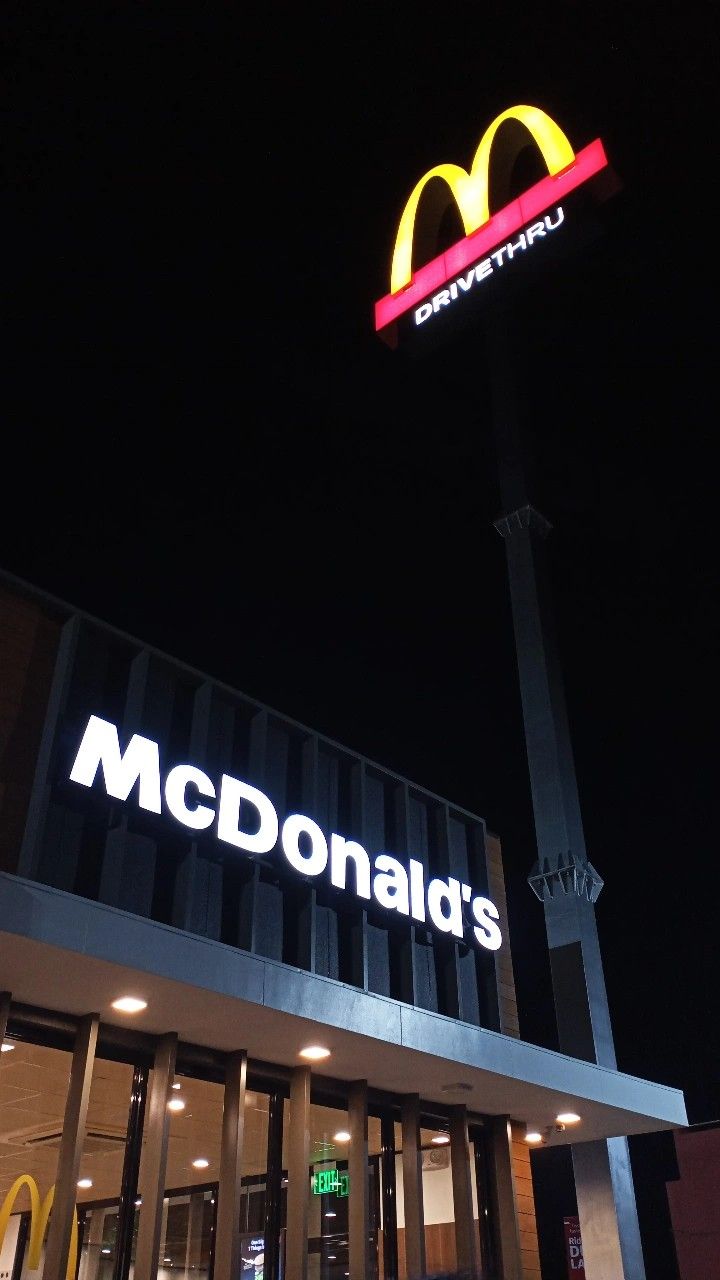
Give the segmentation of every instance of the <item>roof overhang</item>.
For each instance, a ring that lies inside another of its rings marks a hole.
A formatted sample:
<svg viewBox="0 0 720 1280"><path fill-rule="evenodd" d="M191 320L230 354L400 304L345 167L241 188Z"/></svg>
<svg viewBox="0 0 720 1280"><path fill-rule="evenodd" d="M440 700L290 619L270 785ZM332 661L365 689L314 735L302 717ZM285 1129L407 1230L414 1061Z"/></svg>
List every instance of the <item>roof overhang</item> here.
<svg viewBox="0 0 720 1280"><path fill-rule="evenodd" d="M313 1066L314 1075L350 1080L365 1079L372 1088L395 1093L415 1093L442 1108L462 1101L471 1111L510 1118L548 1133L547 1146L684 1127L688 1121L682 1092L396 1001L36 883L0 873L0 965L3 985L17 1001L73 1016L97 1011L103 1023L135 1028L151 1035L175 1031L181 1040L223 1052L246 1049L249 1057L291 1068L299 1064L298 1052L304 1044L320 1042L331 1050L330 1058ZM148 1008L131 1019L111 1009L111 1001L127 993L143 996ZM557 1132L554 1118L562 1111L577 1111L582 1117L581 1127Z"/></svg>

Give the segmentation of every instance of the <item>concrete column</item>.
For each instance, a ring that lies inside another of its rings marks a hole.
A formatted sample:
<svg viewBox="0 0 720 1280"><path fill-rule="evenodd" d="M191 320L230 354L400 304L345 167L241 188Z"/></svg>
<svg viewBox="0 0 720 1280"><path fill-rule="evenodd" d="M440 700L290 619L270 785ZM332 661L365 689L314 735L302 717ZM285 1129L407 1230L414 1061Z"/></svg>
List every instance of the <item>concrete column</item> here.
<svg viewBox="0 0 720 1280"><path fill-rule="evenodd" d="M493 1182L492 1190L494 1213L497 1229L497 1241L499 1253L500 1273L504 1280L522 1280L522 1264L516 1196L512 1160L512 1132L509 1117L498 1116L491 1119Z"/></svg>
<svg viewBox="0 0 720 1280"><path fill-rule="evenodd" d="M425 1230L422 1173L422 1158L420 1146L420 1115L419 1096L415 1094L403 1097L401 1107L403 1190L405 1226L404 1233L407 1280L421 1280L426 1271Z"/></svg>
<svg viewBox="0 0 720 1280"><path fill-rule="evenodd" d="M348 1109L351 1138L349 1153L349 1177L350 1181L349 1212L349 1266L350 1280L366 1280L370 1273L369 1256L369 1197L367 1081L359 1080L350 1084Z"/></svg>
<svg viewBox="0 0 720 1280"><path fill-rule="evenodd" d="M215 1280L236 1280L240 1266L240 1236L241 1182L243 1155L247 1054L243 1051L231 1055L227 1063L224 1096L219 1189L215 1249Z"/></svg>
<svg viewBox="0 0 720 1280"><path fill-rule="evenodd" d="M96 1208L91 1211L90 1226L87 1238L87 1249L85 1255L85 1268L81 1267L79 1280L97 1280L100 1261L100 1251L102 1246L105 1220L107 1210L103 1208Z"/></svg>
<svg viewBox="0 0 720 1280"><path fill-rule="evenodd" d="M307 1280L308 1270L308 1228L310 1185L310 1136L309 1132L311 1072L308 1067L296 1067L292 1074L290 1094L290 1113L288 1167L286 1251L285 1280Z"/></svg>
<svg viewBox="0 0 720 1280"><path fill-rule="evenodd" d="M152 1082L146 1111L141 1162L141 1203L134 1272L134 1280L156 1280L163 1226L164 1195L170 1116L167 1105L171 1095L177 1048L177 1035L169 1032L158 1040L154 1059Z"/></svg>
<svg viewBox="0 0 720 1280"><path fill-rule="evenodd" d="M190 1195L188 1210L188 1223L185 1260L185 1271L188 1276L192 1270L199 1269L202 1253L202 1234L205 1198L203 1192Z"/></svg>
<svg viewBox="0 0 720 1280"><path fill-rule="evenodd" d="M52 1209L45 1256L44 1275L62 1280L66 1275L73 1221L76 1211L76 1189L82 1155L99 1023L99 1015L91 1014L82 1019L78 1025L65 1110Z"/></svg>
<svg viewBox="0 0 720 1280"><path fill-rule="evenodd" d="M604 882L587 856L562 677L559 664L543 545L551 526L531 505L525 504L494 522L505 543L537 844L538 858L527 880L543 904L560 1049L565 1053L615 1070L616 1059L594 908ZM579 1222L592 1237L584 1257L587 1280L646 1280L631 1170L625 1140L600 1141L596 1153L585 1151L573 1161Z"/></svg>
<svg viewBox="0 0 720 1280"><path fill-rule="evenodd" d="M480 1276L479 1232L473 1216L472 1182L472 1168L466 1106L460 1105L450 1109L449 1119L450 1147L457 1265L458 1269L469 1276Z"/></svg>

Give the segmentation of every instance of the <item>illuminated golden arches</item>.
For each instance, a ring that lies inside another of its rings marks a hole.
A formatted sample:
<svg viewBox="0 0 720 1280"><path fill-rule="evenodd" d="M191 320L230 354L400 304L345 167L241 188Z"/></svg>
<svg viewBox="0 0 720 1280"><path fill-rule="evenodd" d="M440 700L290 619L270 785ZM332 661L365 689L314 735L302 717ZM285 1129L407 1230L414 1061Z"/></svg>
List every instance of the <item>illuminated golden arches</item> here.
<svg viewBox="0 0 720 1280"><path fill-rule="evenodd" d="M457 204L467 236L471 234L490 219L488 178L491 147L498 128L507 120L514 120L525 126L540 150L550 175L555 175L574 161L575 153L567 137L555 122L541 109L526 105L517 105L504 111L493 120L482 136L469 172L457 165L446 163L434 167L419 180L407 201L400 220L392 259L390 291L393 295L406 287L412 280L412 250L416 214L420 198L427 183L435 177L446 182Z"/></svg>
<svg viewBox="0 0 720 1280"><path fill-rule="evenodd" d="M30 1233L27 1271L35 1271L39 1268L43 1242L54 1199L55 1185L50 1188L41 1204L37 1184L32 1176L24 1174L19 1176L10 1188L0 1209L0 1249L1 1249L12 1211L19 1192L24 1185L28 1187L31 1202L30 1219ZM74 1280L77 1265L78 1237L77 1215L74 1210L72 1217L71 1236L66 1276L66 1280Z"/></svg>

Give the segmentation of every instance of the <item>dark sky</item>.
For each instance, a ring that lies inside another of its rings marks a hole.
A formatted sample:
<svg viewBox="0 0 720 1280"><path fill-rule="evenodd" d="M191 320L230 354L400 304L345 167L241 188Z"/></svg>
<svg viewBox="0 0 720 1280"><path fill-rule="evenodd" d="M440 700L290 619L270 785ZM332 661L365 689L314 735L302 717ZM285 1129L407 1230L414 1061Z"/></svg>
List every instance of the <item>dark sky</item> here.
<svg viewBox="0 0 720 1280"><path fill-rule="evenodd" d="M597 912L620 1069L684 1089L692 1122L720 1115L716 836L711 811L716 769L714 697L717 652L714 289L714 38L710 6L560 3L553 5L276 5L9 5L5 23L3 237L4 452L0 564L6 569L304 722L487 819L504 841L523 1034L553 1044L552 1006L541 909L527 887L534 837L503 548L492 522L501 512L492 435L489 362L482 328L419 360L389 349L373 334L372 303L388 290L389 257L399 212L418 176L443 159L467 165L484 128L498 112L521 101L544 107L578 148L601 136L622 188L598 212L599 236L530 283L513 310L512 367L530 454L530 498L554 525L548 549L588 850L605 881Z"/></svg>

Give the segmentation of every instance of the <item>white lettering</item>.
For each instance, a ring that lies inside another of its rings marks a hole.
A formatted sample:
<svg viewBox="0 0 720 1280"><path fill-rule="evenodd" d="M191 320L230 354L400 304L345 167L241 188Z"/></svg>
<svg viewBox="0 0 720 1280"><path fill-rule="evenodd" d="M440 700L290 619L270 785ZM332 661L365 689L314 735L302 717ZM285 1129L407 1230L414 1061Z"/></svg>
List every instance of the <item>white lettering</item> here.
<svg viewBox="0 0 720 1280"><path fill-rule="evenodd" d="M438 929L444 932L451 932L454 936L462 938L464 933L462 913L462 905L461 886L459 880L449 876L447 882L437 879L431 880L428 886L427 895L428 912L432 921ZM448 905L448 915L443 909L443 902Z"/></svg>
<svg viewBox="0 0 720 1280"><path fill-rule="evenodd" d="M315 877L325 872L330 862L330 884L366 901L374 897L379 906L424 924L427 920L437 929L461 939L470 928L477 942L488 950L498 950L502 941L497 907L486 897L474 896L472 888L454 878L430 880L426 892L425 869L422 861L410 858L407 865L386 853L377 854L373 864L366 850L360 843L333 832L329 843L319 825L310 817L296 813L286 816L280 832L278 815L270 799L259 789L226 773L221 776L217 809L217 839L251 854L266 854L275 850L279 839L288 864L301 875ZM158 744L135 733L122 754L116 725L91 715L69 774L71 780L90 788L101 765L108 796L126 801L137 784L139 807L161 813L160 761ZM215 818L215 805L200 803L200 796L214 802L217 788L204 771L190 764L179 764L168 770L163 791L168 812L192 831L210 828ZM475 923L465 924L463 903L470 903L470 914ZM348 861L354 864L354 877L349 885Z"/></svg>
<svg viewBox="0 0 720 1280"><path fill-rule="evenodd" d="M514 243L507 243L506 247L510 261L512 259L516 250L521 248L524 252L527 247L527 241L524 233L520 233L518 240Z"/></svg>
<svg viewBox="0 0 720 1280"><path fill-rule="evenodd" d="M490 254L490 257L496 260L498 267L503 266L503 256L506 250L507 246L503 246L503 247Z"/></svg>
<svg viewBox="0 0 720 1280"><path fill-rule="evenodd" d="M113 724L92 714L89 720L70 773L70 779L87 787L92 787L98 767L102 765L107 795L120 800L127 800L134 785L139 781L138 803L141 808L160 814L161 807L159 749L156 743L137 734L133 735L123 755L121 757L117 727Z"/></svg>
<svg viewBox="0 0 720 1280"><path fill-rule="evenodd" d="M371 875L370 860L366 851L360 844L336 834L331 834L330 846L331 882L336 888L346 889L347 867L347 858L352 858L355 865L355 891L357 895L367 899L371 899L371 889L370 885Z"/></svg>
<svg viewBox="0 0 720 1280"><path fill-rule="evenodd" d="M475 277L475 268L472 268L465 277L458 277L457 284L463 292L467 292L470 288Z"/></svg>
<svg viewBox="0 0 720 1280"><path fill-rule="evenodd" d="M395 910L409 917L410 911L408 875L405 868L399 861L387 854L379 854L375 860L376 872L373 883L374 896L381 905L391 910Z"/></svg>
<svg viewBox="0 0 720 1280"><path fill-rule="evenodd" d="M546 215L544 219L545 225L548 230L553 230L558 228L564 221L564 213L562 207L558 206L556 209L556 221L553 223L551 222L550 215Z"/></svg>
<svg viewBox="0 0 720 1280"><path fill-rule="evenodd" d="M433 310L436 314L442 306L449 305L450 299L450 295L448 290L441 290L438 294L433 297L432 304Z"/></svg>
<svg viewBox="0 0 720 1280"><path fill-rule="evenodd" d="M418 861L411 859L409 863L410 877L410 890L411 912L413 918L424 923L426 917L425 910L425 893L423 864Z"/></svg>
<svg viewBox="0 0 720 1280"><path fill-rule="evenodd" d="M417 327L433 314L433 308L431 303L423 303L415 311L415 321Z"/></svg>
<svg viewBox="0 0 720 1280"><path fill-rule="evenodd" d="M495 921L499 920L499 912L493 903L485 897L477 896L472 900L471 909L478 926L473 929L474 934L480 945L489 950L494 951L500 947L502 940L501 932Z"/></svg>
<svg viewBox="0 0 720 1280"><path fill-rule="evenodd" d="M221 783L217 835L220 840L253 854L269 853L276 845L279 827L278 816L270 800L259 790L244 782L224 773ZM249 803L256 811L259 818L258 829L253 832L240 830L240 815L246 806L244 802Z"/></svg>
<svg viewBox="0 0 720 1280"><path fill-rule="evenodd" d="M536 222L529 227L526 233L528 245L531 245L536 237L544 237L546 233L545 227L543 222Z"/></svg>
<svg viewBox="0 0 720 1280"><path fill-rule="evenodd" d="M192 808L188 806L186 794L188 786L193 785L201 796L215 799L215 789L210 779L199 769L191 765L180 765L172 768L167 777L164 790L166 803L173 816L186 826L198 830L205 829L211 825L215 816L214 809L197 803Z"/></svg>
<svg viewBox="0 0 720 1280"><path fill-rule="evenodd" d="M451 297L454 301L458 296L458 289L457 282L452 282L449 286L449 290Z"/></svg>
<svg viewBox="0 0 720 1280"><path fill-rule="evenodd" d="M288 816L283 824L281 842L287 860L294 869L306 875L316 876L325 870L328 860L328 847L327 842L320 828L312 819L300 814L293 814ZM300 849L300 835L304 835L309 839L310 849L306 855Z"/></svg>
<svg viewBox="0 0 720 1280"><path fill-rule="evenodd" d="M485 258L475 269L476 273L476 278L479 280L483 279L493 273L493 268L489 258Z"/></svg>

